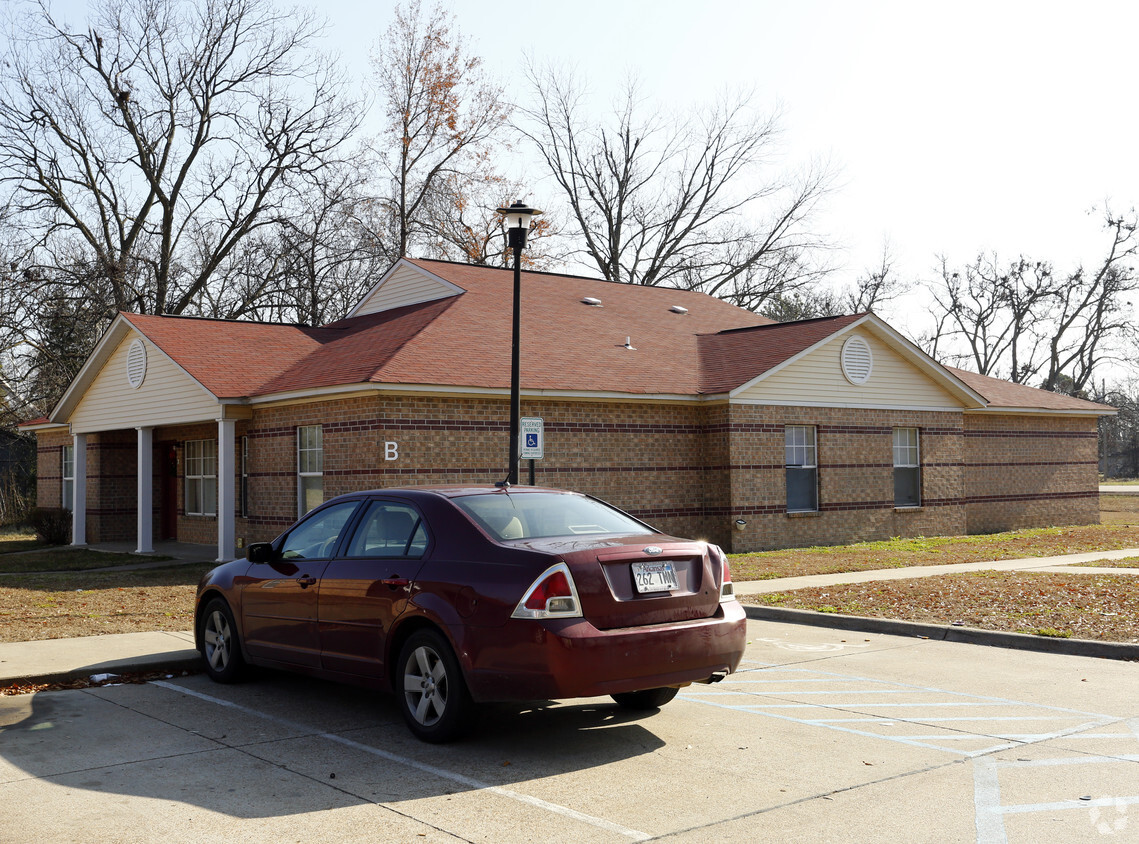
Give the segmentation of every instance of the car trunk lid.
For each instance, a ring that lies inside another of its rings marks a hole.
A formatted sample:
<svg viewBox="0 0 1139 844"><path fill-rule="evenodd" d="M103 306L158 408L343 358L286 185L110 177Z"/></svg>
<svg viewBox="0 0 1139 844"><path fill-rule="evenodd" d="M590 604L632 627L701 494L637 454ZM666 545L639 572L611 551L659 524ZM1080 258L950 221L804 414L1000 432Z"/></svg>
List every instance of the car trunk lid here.
<svg viewBox="0 0 1139 844"><path fill-rule="evenodd" d="M542 545L541 550L558 553L571 570L579 593L585 618L600 630L679 622L712 617L719 609L719 561L709 554L705 543L670 539L655 534L641 537L599 538L584 543L580 537L570 541L548 541L525 543L531 547Z"/></svg>

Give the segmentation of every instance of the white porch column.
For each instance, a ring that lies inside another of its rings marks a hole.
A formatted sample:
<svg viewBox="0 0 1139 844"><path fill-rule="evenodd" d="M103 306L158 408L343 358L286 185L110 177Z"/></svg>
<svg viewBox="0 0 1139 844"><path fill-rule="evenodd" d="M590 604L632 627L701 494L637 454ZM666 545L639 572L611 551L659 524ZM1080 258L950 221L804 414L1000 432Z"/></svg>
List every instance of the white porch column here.
<svg viewBox="0 0 1139 844"><path fill-rule="evenodd" d="M73 434L73 495L72 512L73 516L72 539L72 545L79 546L86 545L85 521L86 515L86 434Z"/></svg>
<svg viewBox="0 0 1139 844"><path fill-rule="evenodd" d="M153 553L153 547L153 427L137 427L137 544L136 553Z"/></svg>
<svg viewBox="0 0 1139 844"><path fill-rule="evenodd" d="M236 420L221 418L218 423L218 464L217 471L218 493L217 497L218 517L218 562L229 561L235 557L235 442Z"/></svg>

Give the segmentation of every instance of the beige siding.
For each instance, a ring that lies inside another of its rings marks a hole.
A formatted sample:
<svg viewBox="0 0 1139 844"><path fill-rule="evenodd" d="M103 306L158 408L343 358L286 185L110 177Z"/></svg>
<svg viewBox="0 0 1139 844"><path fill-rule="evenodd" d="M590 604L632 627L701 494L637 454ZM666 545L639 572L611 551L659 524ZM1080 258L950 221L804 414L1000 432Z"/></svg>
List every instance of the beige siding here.
<svg viewBox="0 0 1139 844"><path fill-rule="evenodd" d="M457 294L456 288L411 266L403 265L396 268L390 276L385 280L363 301L355 312L356 316L384 311L403 306L439 299Z"/></svg>
<svg viewBox="0 0 1139 844"><path fill-rule="evenodd" d="M127 379L126 359L129 346L140 335L131 331L115 350L89 387L68 420L75 434L145 426L173 424L217 419L220 407L216 399L147 340L143 340L147 354L147 367L144 381L138 389L132 388Z"/></svg>
<svg viewBox="0 0 1139 844"><path fill-rule="evenodd" d="M853 384L844 377L840 363L840 352L849 333L836 338L742 392L738 399L781 404L938 409L961 408L962 403L875 335L867 331L855 332L869 343L873 357L873 367L869 379L862 385Z"/></svg>

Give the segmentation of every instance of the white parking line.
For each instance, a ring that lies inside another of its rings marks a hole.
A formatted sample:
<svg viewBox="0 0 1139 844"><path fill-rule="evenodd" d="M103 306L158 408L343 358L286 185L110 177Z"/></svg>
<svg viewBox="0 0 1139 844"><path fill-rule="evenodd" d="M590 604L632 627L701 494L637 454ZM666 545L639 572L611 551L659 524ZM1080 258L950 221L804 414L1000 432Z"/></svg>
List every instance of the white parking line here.
<svg viewBox="0 0 1139 844"><path fill-rule="evenodd" d="M151 681L150 684L250 715L307 735L313 735L392 762L410 767L437 777L457 783L474 790L487 792L539 808L628 838L634 841L645 841L653 837L648 834L547 801L498 786L491 785L461 774L408 758L331 733L311 733L311 726L268 715L260 711L197 691L163 681Z"/></svg>
<svg viewBox="0 0 1139 844"><path fill-rule="evenodd" d="M734 675L713 687L687 687L682 693L685 699L721 708L941 751L970 759L1023 744L1058 738L1092 729L1116 720L1105 716L1071 709L817 670L798 666L767 665L753 661L755 667ZM1058 729L1027 733L998 733L992 730L966 732L968 723L1041 721L1043 726L1055 725ZM873 730L900 726L919 727L945 724L946 735L900 734L894 729L883 732ZM968 750L959 745L967 739L985 744ZM837 688L819 688L826 683ZM1013 710L1017 714L996 714ZM977 710L987 710L992 714L982 714Z"/></svg>

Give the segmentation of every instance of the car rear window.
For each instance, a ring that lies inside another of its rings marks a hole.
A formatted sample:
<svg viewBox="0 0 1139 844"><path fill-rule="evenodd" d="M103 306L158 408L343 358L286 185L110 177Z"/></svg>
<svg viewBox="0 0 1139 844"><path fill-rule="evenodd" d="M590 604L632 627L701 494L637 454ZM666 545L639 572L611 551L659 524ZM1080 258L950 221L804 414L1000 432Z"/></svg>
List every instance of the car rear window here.
<svg viewBox="0 0 1139 844"><path fill-rule="evenodd" d="M454 503L492 536L500 540L527 539L579 535L614 533L637 533L654 532L651 528L598 500L578 495L554 493L502 493L462 496L453 499Z"/></svg>

